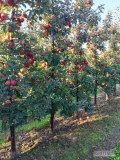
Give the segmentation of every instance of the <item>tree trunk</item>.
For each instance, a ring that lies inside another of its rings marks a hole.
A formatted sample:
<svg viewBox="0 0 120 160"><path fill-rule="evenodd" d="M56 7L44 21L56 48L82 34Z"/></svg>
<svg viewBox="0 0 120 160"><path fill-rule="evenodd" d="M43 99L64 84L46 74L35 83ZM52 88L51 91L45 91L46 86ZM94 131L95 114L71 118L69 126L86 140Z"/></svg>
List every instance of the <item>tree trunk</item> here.
<svg viewBox="0 0 120 160"><path fill-rule="evenodd" d="M15 132L15 127L14 123L11 127L10 125L10 132L12 140L11 141L11 151L13 154L16 153L16 145Z"/></svg>
<svg viewBox="0 0 120 160"><path fill-rule="evenodd" d="M50 122L51 128L52 133L54 130L54 111L53 113L51 112Z"/></svg>
<svg viewBox="0 0 120 160"><path fill-rule="evenodd" d="M95 92L94 99L94 104L97 105L97 94Z"/></svg>
<svg viewBox="0 0 120 160"><path fill-rule="evenodd" d="M113 94L113 96L116 96L116 92L117 88L116 85L116 81L114 82L115 84Z"/></svg>
<svg viewBox="0 0 120 160"><path fill-rule="evenodd" d="M95 82L94 95L94 104L97 105L97 80L96 78ZM96 77L97 79L97 76Z"/></svg>
<svg viewBox="0 0 120 160"><path fill-rule="evenodd" d="M110 100L109 99L109 95L107 93L106 95L106 101Z"/></svg>
<svg viewBox="0 0 120 160"><path fill-rule="evenodd" d="M78 88L79 83L78 80L78 75L76 75L76 87L77 85L76 92L76 101L78 104L79 101L79 99L78 94L79 94L78 91L79 93ZM78 74L77 72L76 74Z"/></svg>
<svg viewBox="0 0 120 160"><path fill-rule="evenodd" d="M97 81L98 75L97 66L98 58L96 54L95 57L95 65L96 63L95 70L95 82L94 95L94 104L97 105L97 93L98 85L97 87L98 83Z"/></svg>

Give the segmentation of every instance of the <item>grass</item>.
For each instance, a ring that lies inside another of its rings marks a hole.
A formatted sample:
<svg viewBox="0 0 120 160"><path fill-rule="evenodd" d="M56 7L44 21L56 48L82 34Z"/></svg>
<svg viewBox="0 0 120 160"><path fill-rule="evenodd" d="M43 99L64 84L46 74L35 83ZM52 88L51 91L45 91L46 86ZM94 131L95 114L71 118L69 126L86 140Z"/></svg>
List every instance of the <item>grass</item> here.
<svg viewBox="0 0 120 160"><path fill-rule="evenodd" d="M8 132L3 132L5 133L0 133L0 148L2 148L6 146L7 145L6 142L6 137L9 135Z"/></svg>
<svg viewBox="0 0 120 160"><path fill-rule="evenodd" d="M24 132L28 132L34 129L39 130L45 128L47 128L50 124L49 120L50 122L50 115L47 115L45 118L41 119L41 121L36 120L29 123L16 128L16 133ZM6 137L9 136L9 131L7 130L3 132L2 131L2 123L0 120L0 130L1 128L0 133L0 148L4 148L2 147L7 146ZM56 114L56 115L59 114L59 110Z"/></svg>
<svg viewBox="0 0 120 160"><path fill-rule="evenodd" d="M33 149L28 152L24 154L20 160L29 160L27 159L35 160L33 159L40 160L67 160L83 160L90 157L87 156L93 151L94 147L98 146L104 141L106 137L108 137L112 135L112 130L116 125L120 123L120 111L119 106L120 100L117 102L115 102L107 106L103 106L106 108L103 108L101 113L99 114L97 113L91 116L88 122L81 122L77 127L65 132L62 134L56 133L58 134L54 135L52 140L47 140L46 142L42 143ZM77 138L76 142L72 141L72 138ZM70 139L68 137L73 137ZM113 159L116 160L118 159Z"/></svg>
<svg viewBox="0 0 120 160"><path fill-rule="evenodd" d="M114 150L115 156L112 157L111 160L120 160L120 141L119 141L116 148Z"/></svg>
<svg viewBox="0 0 120 160"><path fill-rule="evenodd" d="M16 132L20 133L18 132L28 132L32 130L33 129L38 129L38 130L42 128L45 128L49 126L49 123L50 115L47 116L40 121L34 120L36 121L33 121L30 123L24 125L17 128L16 131ZM5 135L3 134L2 133L2 121L0 121L0 146L3 145L1 146L5 146L6 142L6 138L9 134L9 132L7 131L5 131ZM100 93L100 88L98 88L98 92ZM59 111L55 114L59 114L61 112ZM72 99L75 101L75 98ZM92 97L94 96L92 95L91 95Z"/></svg>
<svg viewBox="0 0 120 160"><path fill-rule="evenodd" d="M49 126L49 123L50 115L47 116L43 119L40 121L35 120L37 121L31 121L33 122L24 125L20 127L16 128L16 133L25 132L31 131L33 129L39 130L43 128L45 128ZM6 147L6 137L9 136L9 131L7 130L8 131L1 132L0 135L0 148L4 147L5 145ZM1 126L1 122L0 124Z"/></svg>
<svg viewBox="0 0 120 160"><path fill-rule="evenodd" d="M112 128L113 128L118 124L120 123L120 109L119 105L120 103L120 99L115 99L117 100L113 100L110 104L103 107L101 107L100 111L94 114L86 121L81 122L75 127L70 130L67 130L62 133L57 132L55 135L53 133L53 138L49 140L48 138L45 142L41 142L41 144L36 146L35 148L27 152L24 149L24 154L21 158L20 160L30 160L28 159L35 160L64 160L83 160L87 158L88 158L89 153L93 151L94 147L98 146L104 141L106 137L108 137L113 134L112 132ZM27 132L32 130L33 129L38 129L44 128L49 126L49 120L50 116L48 115L46 118L40 121L35 121L25 125L16 129L16 132ZM0 134L0 145L1 147L5 146L4 136L6 135L2 134L4 133ZM75 138L76 139L75 143L73 140L71 140ZM111 159L114 160L120 160L120 158L118 159ZM119 153L120 145L118 151L117 155Z"/></svg>
<svg viewBox="0 0 120 160"><path fill-rule="evenodd" d="M48 127L49 125L50 114L49 116L48 114L45 118L40 121L36 120L31 122L32 123L29 123L17 128L16 131L17 132L27 132L32 130L33 129L39 130L39 129Z"/></svg>
<svg viewBox="0 0 120 160"><path fill-rule="evenodd" d="M104 121L105 120L99 120L92 123L94 124L90 124L90 126L86 127L86 125L84 126L80 126L80 128L73 131L73 136L76 136L78 138L77 142L73 145L71 146L73 150L71 151L76 155L77 159L76 157L74 160L78 159L83 160L81 159L87 158L88 155L91 150L92 147L99 144L103 141L104 141L105 137L112 134L111 129L117 125L119 122L120 124L120 118L118 118L120 115L120 113L116 113L112 116L111 116ZM62 150L62 154L60 156L61 158L59 159L64 159L65 157L69 157L69 147L67 147L66 150L64 150L61 148ZM63 142L64 144L67 138L67 134L63 139ZM69 143L66 145L69 146ZM66 159L69 160L69 159L70 158ZM90 129L91 126L91 130ZM80 158L81 157L83 158Z"/></svg>

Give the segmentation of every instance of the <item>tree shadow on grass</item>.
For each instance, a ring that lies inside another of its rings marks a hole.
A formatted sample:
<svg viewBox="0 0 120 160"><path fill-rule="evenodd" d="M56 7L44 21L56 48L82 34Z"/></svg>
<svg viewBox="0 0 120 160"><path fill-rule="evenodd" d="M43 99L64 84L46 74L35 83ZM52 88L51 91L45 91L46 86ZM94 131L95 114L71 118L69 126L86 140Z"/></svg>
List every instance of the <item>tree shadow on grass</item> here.
<svg viewBox="0 0 120 160"><path fill-rule="evenodd" d="M101 130L106 123L106 130L104 127L104 134L109 126L109 122L107 125L108 119L108 117L102 117L104 118L94 120L94 121L89 122L89 121L79 125L74 126L74 125L63 126L56 128L55 129L53 133L49 134L44 140L40 142L32 149L26 153L23 154L21 158L18 159L21 160L25 160L23 159L29 160L27 159L36 160L34 159L40 160L44 160L42 159L49 160L60 160L64 159L68 160L70 159L69 155L73 156L74 159L73 160L79 159L80 158L81 160L85 158L87 153L93 148L94 144L101 140L103 140L102 138L102 134Z"/></svg>
<svg viewBox="0 0 120 160"><path fill-rule="evenodd" d="M56 160L60 160L64 159L68 160L72 159L73 160L79 159L81 160L85 158L89 151L93 149L95 144L103 140L109 128L112 127L111 123L111 119L108 118L116 112L120 112L119 101L120 103L119 97L116 98L116 99L109 101L107 105L101 105L96 112L92 114L89 118L89 119L82 121L78 121L75 116L67 118L65 121L63 117L62 117L58 115L55 119L55 128L53 133L51 133L50 128L43 129L39 130L32 130L32 131L21 134L21 133L17 135L17 141L18 139L17 145L18 151L20 157L15 159L22 160ZM4 154L0 153L0 154L5 156L8 155L9 149L7 148L2 152L6 152Z"/></svg>

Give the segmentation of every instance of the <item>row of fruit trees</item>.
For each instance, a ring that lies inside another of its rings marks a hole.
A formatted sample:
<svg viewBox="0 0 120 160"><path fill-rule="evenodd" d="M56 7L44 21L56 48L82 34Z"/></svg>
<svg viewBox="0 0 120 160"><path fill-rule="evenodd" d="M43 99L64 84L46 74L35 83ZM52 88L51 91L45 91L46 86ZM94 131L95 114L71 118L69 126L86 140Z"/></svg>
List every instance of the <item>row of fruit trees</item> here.
<svg viewBox="0 0 120 160"><path fill-rule="evenodd" d="M97 104L97 96L100 89L106 93L108 97L116 94L116 85L119 84L120 78L119 41L120 43L119 22L114 22L112 18L112 13L108 13L101 27L100 25L101 15L103 9L103 5L99 6L95 11L92 7L95 3L91 0L77 0L73 1L65 0L38 0L34 1L26 0L0 0L0 82L0 120L2 120L3 128L10 126L10 136L6 139L11 142L11 151L16 153L15 128L17 126L26 123L31 119L35 120L36 119L40 120L49 114L51 115L50 120L51 129L53 132L54 126L54 117L56 112L59 111L61 115L63 115L67 117L71 115L80 108L87 110L90 110L91 106L91 99L94 95L94 103Z"/></svg>

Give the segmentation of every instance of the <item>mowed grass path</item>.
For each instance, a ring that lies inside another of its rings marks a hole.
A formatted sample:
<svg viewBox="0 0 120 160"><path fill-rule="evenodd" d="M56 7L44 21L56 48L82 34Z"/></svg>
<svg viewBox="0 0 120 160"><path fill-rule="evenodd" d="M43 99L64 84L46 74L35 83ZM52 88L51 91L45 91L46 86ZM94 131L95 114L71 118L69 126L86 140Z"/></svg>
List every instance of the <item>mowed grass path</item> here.
<svg viewBox="0 0 120 160"><path fill-rule="evenodd" d="M35 120L37 121L31 121L33 122L24 125L20 127L16 128L16 133L27 132L31 131L33 129L39 129L37 130L48 127L49 126L49 122L50 116L49 115L47 116L43 119L40 121ZM7 130L8 131L0 132L0 148L2 148L7 145L6 138L9 134L9 131ZM1 129L1 125L2 125L0 122L0 127Z"/></svg>
<svg viewBox="0 0 120 160"><path fill-rule="evenodd" d="M64 121L59 123L55 126L55 130L53 133L49 133L44 141L40 141L33 149L32 147L28 149L24 148L23 153L23 155L17 160L81 160L90 159L90 155L95 151L96 146L99 146L105 139L105 138L110 136L113 134L112 129L117 126L120 122L120 97L116 97L115 99L109 102L105 105L101 105L98 109L94 114L90 116L88 120L77 122L79 121L75 121L76 125L71 125L75 119L70 117L69 119L68 117L69 123L66 125L68 126L64 125ZM28 132L32 130L33 129L39 130L39 132L41 132L41 128L48 128L49 124L49 116L41 122L36 121L17 129L17 132L21 133L22 132Z"/></svg>

